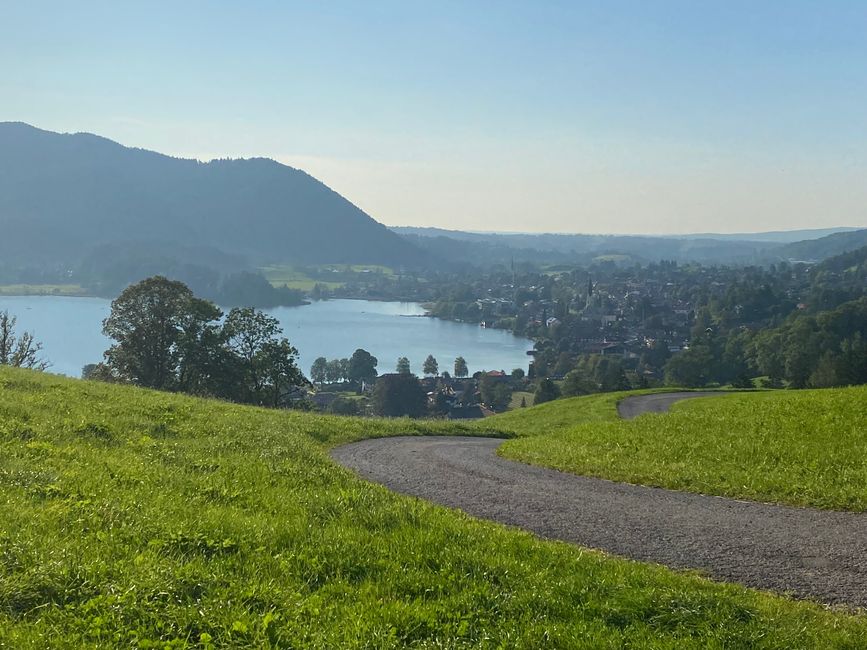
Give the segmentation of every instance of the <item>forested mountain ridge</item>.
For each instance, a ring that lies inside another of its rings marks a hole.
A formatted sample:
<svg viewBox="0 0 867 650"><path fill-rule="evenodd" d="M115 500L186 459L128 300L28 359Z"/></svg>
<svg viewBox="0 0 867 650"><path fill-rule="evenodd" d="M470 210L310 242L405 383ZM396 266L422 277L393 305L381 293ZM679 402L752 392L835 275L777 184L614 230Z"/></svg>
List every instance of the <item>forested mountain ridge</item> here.
<svg viewBox="0 0 867 650"><path fill-rule="evenodd" d="M507 264L511 261L556 264L587 264L608 259L628 264L662 261L695 262L703 264L762 265L782 261L808 260L815 261L846 252L867 244L867 231L849 228L809 230L732 235L710 234L666 236L545 233L482 233L446 230L438 228L392 227L394 231L437 258L458 261L472 260L476 265ZM800 235L805 240L793 240Z"/></svg>
<svg viewBox="0 0 867 650"><path fill-rule="evenodd" d="M717 240L710 236L697 238L632 235L569 234L561 233L478 233L433 228L392 227L393 231L404 236L417 246L440 258L472 259L481 264L506 262L510 260L564 264L588 264L600 258L615 257L629 263L644 263L663 260L717 264L748 264L761 262L778 244L773 242L742 240Z"/></svg>
<svg viewBox="0 0 867 650"><path fill-rule="evenodd" d="M817 261L851 252L867 245L867 229L862 229L849 232L840 232L816 239L791 243L773 251L782 259L805 261Z"/></svg>
<svg viewBox="0 0 867 650"><path fill-rule="evenodd" d="M417 265L424 255L343 197L304 172L268 159L216 160L206 163L126 147L93 134L56 134L21 123L0 123L0 225L5 235L0 242L0 254L7 260L79 262L96 246L121 242L154 241L211 249L246 258L251 265L280 262L303 263L373 263L394 266Z"/></svg>

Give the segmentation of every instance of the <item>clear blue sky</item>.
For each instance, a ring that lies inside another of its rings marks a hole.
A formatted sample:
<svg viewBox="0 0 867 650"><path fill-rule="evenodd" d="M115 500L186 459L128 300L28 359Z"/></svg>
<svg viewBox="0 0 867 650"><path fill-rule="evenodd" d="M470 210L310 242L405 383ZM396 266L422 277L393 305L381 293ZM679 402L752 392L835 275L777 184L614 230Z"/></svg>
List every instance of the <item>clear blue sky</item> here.
<svg viewBox="0 0 867 650"><path fill-rule="evenodd" d="M92 131L130 145L196 158L268 156L309 171L384 223L484 230L587 232L723 232L867 224L867 2L766 0L590 2L126 2L3 2L0 9L0 120L20 120L54 131Z"/></svg>

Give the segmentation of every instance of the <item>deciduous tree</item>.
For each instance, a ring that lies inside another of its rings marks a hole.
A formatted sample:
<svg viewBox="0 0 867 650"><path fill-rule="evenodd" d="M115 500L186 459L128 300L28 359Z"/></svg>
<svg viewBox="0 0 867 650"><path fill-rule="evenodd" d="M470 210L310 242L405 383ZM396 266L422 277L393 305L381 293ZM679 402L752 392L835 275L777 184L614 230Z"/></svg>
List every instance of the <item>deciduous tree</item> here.
<svg viewBox="0 0 867 650"><path fill-rule="evenodd" d="M396 417L402 416L421 417L427 412L427 397L420 383L416 377L408 373L384 375L377 380L372 397L372 406L374 413L381 416Z"/></svg>
<svg viewBox="0 0 867 650"><path fill-rule="evenodd" d="M313 382L321 385L324 384L327 378L327 359L324 357L318 357L313 363L310 370L310 377Z"/></svg>
<svg viewBox="0 0 867 650"><path fill-rule="evenodd" d="M349 381L370 382L376 380L378 359L363 349L356 349L349 360L348 377Z"/></svg>
<svg viewBox="0 0 867 650"><path fill-rule="evenodd" d="M181 344L185 329L195 317L194 295L185 284L159 276L155 276L128 287L112 302L110 315L103 323L103 333L116 342L105 353L106 363L120 378L142 386L173 391L177 386L178 370L182 354Z"/></svg>
<svg viewBox="0 0 867 650"><path fill-rule="evenodd" d="M461 378L468 376L468 368L466 360L461 356L460 356L455 359L454 366L454 371L455 377Z"/></svg>
<svg viewBox="0 0 867 650"><path fill-rule="evenodd" d="M9 315L8 311L2 311L0 315L0 365L7 365L44 371L50 364L41 357L42 344L36 341L32 333L26 332L17 336L14 329L18 319Z"/></svg>

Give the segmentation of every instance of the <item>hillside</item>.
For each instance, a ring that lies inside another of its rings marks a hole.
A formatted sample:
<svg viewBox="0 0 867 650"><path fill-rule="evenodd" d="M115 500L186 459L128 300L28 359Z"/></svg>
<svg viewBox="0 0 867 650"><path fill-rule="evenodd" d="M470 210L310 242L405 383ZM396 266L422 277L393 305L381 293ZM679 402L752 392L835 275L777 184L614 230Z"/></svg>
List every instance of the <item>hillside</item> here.
<svg viewBox="0 0 867 650"><path fill-rule="evenodd" d="M854 273L860 270L867 271L867 245L823 260L816 268L816 272L850 273Z"/></svg>
<svg viewBox="0 0 867 650"><path fill-rule="evenodd" d="M713 234L706 237L661 237L621 235L556 234L476 233L435 228L393 227L393 231L402 235L434 257L457 262L470 262L478 265L507 263L511 260L547 263L571 263L588 264L600 258L621 257L627 262L650 262L665 260L711 264L747 264L759 262L781 244L774 241L764 241L713 239Z"/></svg>
<svg viewBox="0 0 867 650"><path fill-rule="evenodd" d="M615 259L625 263L646 263L662 260L732 265L768 264L783 260L816 262L867 245L867 230L840 228L737 234L703 234L670 236L506 233L481 233L417 227L392 227L391 229L434 258L476 266L529 262L540 264L590 264L597 261Z"/></svg>
<svg viewBox="0 0 867 650"><path fill-rule="evenodd" d="M51 133L20 123L0 123L0 231L0 256L5 262L77 264L101 245L140 242L149 255L163 244L213 252L214 266L226 255L244 258L251 266L272 262L320 263L371 263L395 266L419 264L420 252L337 193L304 172L267 159L198 161L173 158L150 151L128 148L96 135Z"/></svg>
<svg viewBox="0 0 867 650"><path fill-rule="evenodd" d="M773 251L774 255L781 259L804 261L817 261L850 252L867 245L867 228L855 231L836 233L818 239L802 241L788 244Z"/></svg>
<svg viewBox="0 0 867 650"><path fill-rule="evenodd" d="M842 510L867 511L867 461L860 452L867 444L867 385L836 389L734 393L676 404L666 416L646 415L626 422L618 417L614 404L624 395L613 393L557 401L497 416L486 423L518 436L501 447L502 455L520 461L613 480L760 501Z"/></svg>
<svg viewBox="0 0 867 650"><path fill-rule="evenodd" d="M442 423L352 419L256 409L136 389L0 368L0 646L19 649L135 647L208 648L248 647L323 648L473 647L812 648L863 647L867 640L867 618L669 570L556 543L389 492L337 467L324 452L328 445L359 438L404 433L461 433L457 426Z"/></svg>

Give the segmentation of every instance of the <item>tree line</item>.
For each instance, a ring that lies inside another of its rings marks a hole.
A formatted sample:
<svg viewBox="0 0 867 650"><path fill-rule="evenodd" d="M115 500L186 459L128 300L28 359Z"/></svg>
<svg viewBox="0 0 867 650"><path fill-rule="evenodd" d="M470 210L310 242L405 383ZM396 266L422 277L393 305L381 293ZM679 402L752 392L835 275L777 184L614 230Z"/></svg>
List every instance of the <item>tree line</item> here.
<svg viewBox="0 0 867 650"><path fill-rule="evenodd" d="M284 338L278 320L254 308L233 308L226 315L212 302L199 298L183 283L160 276L155 276L128 287L112 302L110 316L103 322L103 333L114 341L104 355L104 362L85 367L84 378L127 383L149 388L215 397L243 403L274 407L290 406L299 388L307 382L297 365L298 351Z"/></svg>

